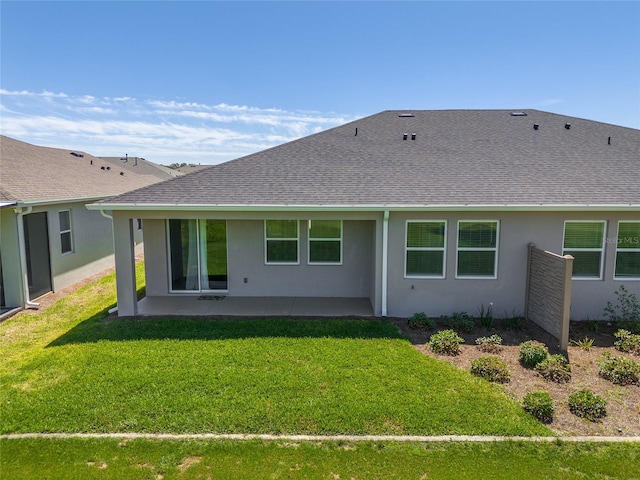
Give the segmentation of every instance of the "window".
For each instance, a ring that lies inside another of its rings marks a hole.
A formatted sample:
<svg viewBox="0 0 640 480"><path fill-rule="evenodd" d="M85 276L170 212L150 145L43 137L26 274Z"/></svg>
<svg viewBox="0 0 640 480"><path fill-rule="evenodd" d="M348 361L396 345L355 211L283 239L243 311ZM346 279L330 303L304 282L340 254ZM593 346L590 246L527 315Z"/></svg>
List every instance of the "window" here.
<svg viewBox="0 0 640 480"><path fill-rule="evenodd" d="M497 261L498 235L499 225L498 221L459 221L458 226L457 251L457 277L478 278L497 278Z"/></svg>
<svg viewBox="0 0 640 480"><path fill-rule="evenodd" d="M617 279L640 279L640 221L624 222L620 221L618 225L618 232L616 252L616 260L614 277Z"/></svg>
<svg viewBox="0 0 640 480"><path fill-rule="evenodd" d="M342 260L342 220L309 220L308 225L309 229L308 252L309 256L308 261L309 264L341 264Z"/></svg>
<svg viewBox="0 0 640 480"><path fill-rule="evenodd" d="M228 286L227 261L227 245L226 220L203 220L169 219L167 225L169 242L170 278L171 291L206 291L227 290Z"/></svg>
<svg viewBox="0 0 640 480"><path fill-rule="evenodd" d="M142 219L138 218L137 217L136 222L137 229L138 231L142 230Z"/></svg>
<svg viewBox="0 0 640 480"><path fill-rule="evenodd" d="M60 230L61 248L61 252L63 255L73 253L73 244L71 224L71 214L70 210L63 210L59 212L59 224Z"/></svg>
<svg viewBox="0 0 640 480"><path fill-rule="evenodd" d="M405 276L410 277L423 277L444 278L445 272L445 266L446 224L444 221L408 221L406 225L405 264Z"/></svg>
<svg viewBox="0 0 640 480"><path fill-rule="evenodd" d="M572 278L598 279L602 278L602 270L604 245L605 225L605 221L566 221L564 231L563 255L570 255L574 256Z"/></svg>
<svg viewBox="0 0 640 480"><path fill-rule="evenodd" d="M299 264L299 222L296 220L265 220L265 260L267 264Z"/></svg>

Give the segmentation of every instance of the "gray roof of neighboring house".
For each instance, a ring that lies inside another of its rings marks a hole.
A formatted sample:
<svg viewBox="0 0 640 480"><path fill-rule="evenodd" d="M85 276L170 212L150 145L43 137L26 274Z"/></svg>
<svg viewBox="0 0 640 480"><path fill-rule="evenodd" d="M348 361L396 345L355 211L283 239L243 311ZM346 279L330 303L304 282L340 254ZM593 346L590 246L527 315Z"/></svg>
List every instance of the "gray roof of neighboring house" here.
<svg viewBox="0 0 640 480"><path fill-rule="evenodd" d="M103 161L108 162L112 165L117 167L124 171L128 171L139 174L146 175L152 175L157 177L161 180L165 180L172 177L183 175L185 173L149 161L140 157L98 157Z"/></svg>
<svg viewBox="0 0 640 480"><path fill-rule="evenodd" d="M102 203L112 206L201 206L334 206L338 207L393 206L423 207L472 205L477 206L640 205L640 130L534 110L444 110L440 111L385 111L312 135L222 164L212 166L189 175L127 193Z"/></svg>
<svg viewBox="0 0 640 480"><path fill-rule="evenodd" d="M4 136L0 136L0 196L6 200L31 203L63 200L64 199L95 199L101 197L108 197L159 182L159 175L141 174L126 170L81 151L37 146ZM172 178L168 174L163 178Z"/></svg>

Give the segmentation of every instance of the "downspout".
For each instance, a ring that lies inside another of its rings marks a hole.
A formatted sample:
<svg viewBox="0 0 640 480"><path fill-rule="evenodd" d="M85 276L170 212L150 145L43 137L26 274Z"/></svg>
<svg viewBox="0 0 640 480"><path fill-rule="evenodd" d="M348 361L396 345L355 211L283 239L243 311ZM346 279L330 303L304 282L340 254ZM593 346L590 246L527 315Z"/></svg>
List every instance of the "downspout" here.
<svg viewBox="0 0 640 480"><path fill-rule="evenodd" d="M112 224L112 243L114 247L114 257L115 255L115 242L113 236L114 235L113 228L113 216L109 214L105 213L104 209L100 209L100 214L104 217L110 220L111 220ZM108 313L111 314L117 311L118 310L117 303L116 306L108 310Z"/></svg>
<svg viewBox="0 0 640 480"><path fill-rule="evenodd" d="M382 286L381 299L381 313L382 317L387 317L387 310L388 270L388 231L389 211L385 209L383 218L382 241L382 277L381 282Z"/></svg>
<svg viewBox="0 0 640 480"><path fill-rule="evenodd" d="M32 206L28 206L25 210L21 207L14 208L14 212L17 216L18 242L20 253L20 276L22 280L22 291L24 308L37 308L41 305L39 303L30 301L29 291L28 272L26 258L26 250L24 230L24 224L23 217L32 212Z"/></svg>

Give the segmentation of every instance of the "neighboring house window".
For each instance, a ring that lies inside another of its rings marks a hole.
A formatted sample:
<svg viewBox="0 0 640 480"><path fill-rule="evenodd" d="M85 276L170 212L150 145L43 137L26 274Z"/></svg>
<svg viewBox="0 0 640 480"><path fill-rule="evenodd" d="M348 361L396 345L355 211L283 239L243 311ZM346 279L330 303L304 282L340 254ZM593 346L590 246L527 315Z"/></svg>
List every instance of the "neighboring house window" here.
<svg viewBox="0 0 640 480"><path fill-rule="evenodd" d="M137 226L137 230L142 230L142 219L138 218L139 219L136 219Z"/></svg>
<svg viewBox="0 0 640 480"><path fill-rule="evenodd" d="M640 279L640 221L624 222L620 221L618 225L615 272L614 277L617 279Z"/></svg>
<svg viewBox="0 0 640 480"><path fill-rule="evenodd" d="M73 253L73 242L72 235L71 218L71 214L70 210L63 210L59 212L59 224L60 228L61 250L61 254L66 254Z"/></svg>
<svg viewBox="0 0 640 480"><path fill-rule="evenodd" d="M572 278L597 279L602 279L602 270L604 247L605 221L566 221L564 230L563 255L570 255L574 256Z"/></svg>
<svg viewBox="0 0 640 480"><path fill-rule="evenodd" d="M497 278L497 261L498 245L499 221L459 221L458 226L457 251L457 277L468 278Z"/></svg>
<svg viewBox="0 0 640 480"><path fill-rule="evenodd" d="M406 233L405 276L410 277L423 277L444 278L445 274L446 223L443 221L408 221L406 225Z"/></svg>
<svg viewBox="0 0 640 480"><path fill-rule="evenodd" d="M341 264L342 260L342 220L309 220L308 263L313 264Z"/></svg>
<svg viewBox="0 0 640 480"><path fill-rule="evenodd" d="M299 264L299 222L296 220L265 220L265 259L267 264Z"/></svg>

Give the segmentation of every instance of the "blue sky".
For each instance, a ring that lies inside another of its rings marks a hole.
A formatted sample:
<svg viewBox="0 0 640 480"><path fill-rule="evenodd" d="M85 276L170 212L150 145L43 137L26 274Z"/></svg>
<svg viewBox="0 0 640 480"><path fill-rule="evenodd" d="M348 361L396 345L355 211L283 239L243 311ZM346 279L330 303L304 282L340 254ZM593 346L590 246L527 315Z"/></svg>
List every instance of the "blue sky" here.
<svg viewBox="0 0 640 480"><path fill-rule="evenodd" d="M140 156L162 164L177 162L219 163L387 109L538 109L640 129L640 2L525 2L518 1L382 2L300 1L278 2L134 2L34 2L0 1L1 28L0 125L4 135L41 145L83 150L97 156Z"/></svg>

